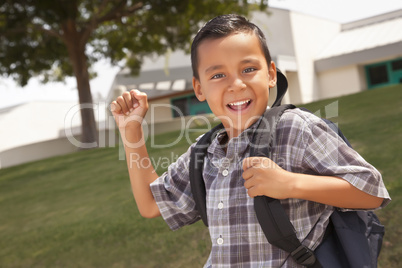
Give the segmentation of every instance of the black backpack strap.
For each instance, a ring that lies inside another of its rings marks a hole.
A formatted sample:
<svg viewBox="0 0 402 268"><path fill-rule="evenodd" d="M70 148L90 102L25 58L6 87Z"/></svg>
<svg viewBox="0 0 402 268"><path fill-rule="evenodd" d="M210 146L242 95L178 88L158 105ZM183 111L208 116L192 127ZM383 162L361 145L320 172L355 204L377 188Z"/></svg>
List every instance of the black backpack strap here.
<svg viewBox="0 0 402 268"><path fill-rule="evenodd" d="M301 243L298 239L294 228L284 210L279 200L264 196L258 196L254 198L254 206L257 218L266 237L269 243L285 251L290 253L294 260L298 263L307 267L318 268L322 267L312 251Z"/></svg>
<svg viewBox="0 0 402 268"><path fill-rule="evenodd" d="M277 68L276 67L277 73L277 94L276 99L273 104L272 107L275 107L281 105L281 102L283 98L287 91L288 85L287 79L286 78L282 72Z"/></svg>
<svg viewBox="0 0 402 268"><path fill-rule="evenodd" d="M254 198L254 206L257 218L266 237L269 243L291 254L291 255L297 263L308 267L312 267L316 268L321 267L313 252L301 243L297 237L295 230L279 200L264 196L259 196ZM251 145L250 156L270 157L271 149L275 141L276 125L285 110L295 108L293 105L284 105L273 107L265 112L264 116L260 122L260 124L257 128Z"/></svg>
<svg viewBox="0 0 402 268"><path fill-rule="evenodd" d="M204 157L206 156L208 147L212 140L221 129L223 129L223 125L219 124L208 132L203 135L198 141L192 150L190 156L189 175L192 194L195 202L196 207L205 225L208 226L207 212L206 207L206 189L205 184L203 178L203 171Z"/></svg>
<svg viewBox="0 0 402 268"><path fill-rule="evenodd" d="M266 110L259 123L256 129L252 138L252 142L250 145L250 155L253 156L269 157L272 148L275 141L276 130L276 126L281 116L286 110L295 108L295 106L291 104L277 106Z"/></svg>

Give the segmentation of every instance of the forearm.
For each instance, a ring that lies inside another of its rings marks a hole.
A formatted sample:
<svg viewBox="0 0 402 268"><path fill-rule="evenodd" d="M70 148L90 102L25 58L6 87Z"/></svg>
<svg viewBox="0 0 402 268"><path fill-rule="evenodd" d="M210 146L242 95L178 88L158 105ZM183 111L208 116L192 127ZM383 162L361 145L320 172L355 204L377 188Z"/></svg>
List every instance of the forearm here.
<svg viewBox="0 0 402 268"><path fill-rule="evenodd" d="M336 177L326 176L320 176L292 173L288 173L294 181L293 189L291 194L293 198L303 199L342 208L357 209L373 209L379 207L384 199L366 193L358 189L344 179Z"/></svg>
<svg viewBox="0 0 402 268"><path fill-rule="evenodd" d="M160 216L159 208L156 203L150 188L150 184L158 178L158 176L153 166L147 151L144 140L142 129L137 130L139 131L133 131L121 134L125 145L126 158L132 191L140 213L143 217L150 218ZM127 139L123 138L124 134Z"/></svg>
<svg viewBox="0 0 402 268"><path fill-rule="evenodd" d="M111 110L119 130L125 147L127 163L132 190L138 208L142 216L148 218L156 217L160 215L159 210L150 188L150 184L158 177L151 163L145 144L142 127L142 122L148 109L148 103L146 94L137 90L132 90L129 92L125 92L111 103Z"/></svg>

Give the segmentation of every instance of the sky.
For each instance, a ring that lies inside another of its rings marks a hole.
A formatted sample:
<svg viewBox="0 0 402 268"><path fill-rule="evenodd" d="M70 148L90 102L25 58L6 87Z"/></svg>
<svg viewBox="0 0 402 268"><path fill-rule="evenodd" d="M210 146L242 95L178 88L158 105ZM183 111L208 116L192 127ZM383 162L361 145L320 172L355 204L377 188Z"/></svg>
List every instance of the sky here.
<svg viewBox="0 0 402 268"><path fill-rule="evenodd" d="M400 9L402 9L402 0L303 0L269 0L269 6L274 7L288 9L316 16L343 23L361 19ZM35 78L30 79L28 85L22 88L17 85L13 80L6 78L0 76L0 109L19 104L34 101L65 101L78 102L78 94L74 77L67 79L65 83L54 83L42 84ZM98 62L93 69L98 73L98 77L90 81L91 87L94 100L106 97L111 86L114 78L119 69L110 65L106 60Z"/></svg>

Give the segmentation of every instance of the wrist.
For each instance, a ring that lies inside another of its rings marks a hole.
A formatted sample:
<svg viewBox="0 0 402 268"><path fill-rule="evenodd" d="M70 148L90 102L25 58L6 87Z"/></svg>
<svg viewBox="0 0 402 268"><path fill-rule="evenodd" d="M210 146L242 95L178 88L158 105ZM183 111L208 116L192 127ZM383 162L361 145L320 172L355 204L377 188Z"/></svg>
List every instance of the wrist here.
<svg viewBox="0 0 402 268"><path fill-rule="evenodd" d="M289 198L301 199L305 199L303 197L304 185L307 182L302 179L303 175L304 174L300 174L291 172L287 172L288 176L289 176L288 180L289 190Z"/></svg>
<svg viewBox="0 0 402 268"><path fill-rule="evenodd" d="M141 126L139 127L127 126L123 129L120 129L120 135L124 145L133 148L138 147L145 144L144 136L143 134L143 130Z"/></svg>

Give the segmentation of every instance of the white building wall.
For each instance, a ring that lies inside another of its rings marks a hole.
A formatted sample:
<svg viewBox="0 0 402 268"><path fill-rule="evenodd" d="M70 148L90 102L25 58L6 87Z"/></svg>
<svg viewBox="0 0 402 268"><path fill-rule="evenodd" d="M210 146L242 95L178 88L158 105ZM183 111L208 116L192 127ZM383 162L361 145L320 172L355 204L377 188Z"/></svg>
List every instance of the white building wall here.
<svg viewBox="0 0 402 268"><path fill-rule="evenodd" d="M330 98L345 95L356 93L362 91L363 88L360 77L360 71L358 65L352 65L344 67L330 70L318 74L318 78L320 90L320 99Z"/></svg>
<svg viewBox="0 0 402 268"><path fill-rule="evenodd" d="M39 101L19 105L0 110L0 168L1 168L58 155L64 154L78 150L79 141L79 136L81 132L81 124L80 107L77 103L71 102L56 102ZM95 117L98 123L99 137L99 146L104 147L114 143L115 138L114 129L105 125L105 120L108 115L105 103L97 103L90 106L94 109Z"/></svg>
<svg viewBox="0 0 402 268"><path fill-rule="evenodd" d="M288 94L287 92L288 98L289 96L288 102L294 104L301 104L302 102L301 96L300 85L299 81L298 74L297 72L293 72L288 71L286 74L288 82Z"/></svg>
<svg viewBox="0 0 402 268"><path fill-rule="evenodd" d="M163 98L161 99L155 100L151 100L149 103L149 109L145 117L145 121L149 124L154 123L158 123L162 122L171 121L173 118L172 111L172 107L170 102L170 98Z"/></svg>
<svg viewBox="0 0 402 268"><path fill-rule="evenodd" d="M59 138L61 139L47 140L42 142L34 143L14 148L0 152L0 168L4 168L29 162L34 161L65 154L74 152L78 149L66 138Z"/></svg>
<svg viewBox="0 0 402 268"><path fill-rule="evenodd" d="M79 113L73 115L71 112L76 104L71 102L44 102L33 102L20 105L2 110L0 114L0 152L11 148L58 138L64 135L63 131L66 117L70 115L72 116L69 124L73 128L80 126L81 122Z"/></svg>
<svg viewBox="0 0 402 268"><path fill-rule="evenodd" d="M319 97L318 81L315 73L314 62L315 58L336 35L336 34L340 32L341 26L339 23L326 20L295 12L291 12L290 16L291 20L293 37L295 50L295 55L298 66L298 72L301 94L300 98L302 103L310 102L318 99Z"/></svg>

